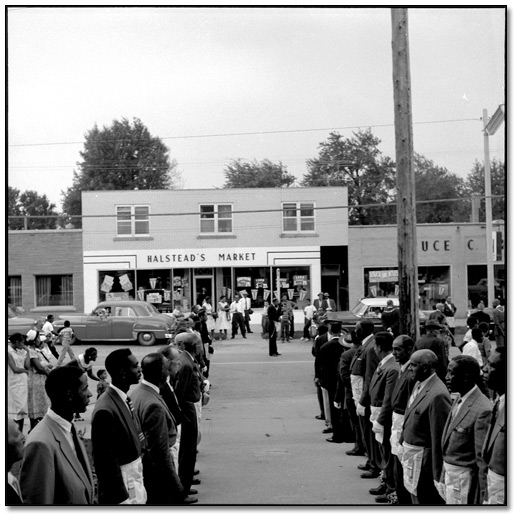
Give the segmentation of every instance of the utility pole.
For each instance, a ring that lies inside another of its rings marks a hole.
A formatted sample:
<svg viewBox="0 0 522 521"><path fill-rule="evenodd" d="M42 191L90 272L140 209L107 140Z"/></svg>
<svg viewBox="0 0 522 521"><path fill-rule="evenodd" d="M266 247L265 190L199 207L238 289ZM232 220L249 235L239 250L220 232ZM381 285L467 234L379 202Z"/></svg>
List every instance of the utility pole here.
<svg viewBox="0 0 522 521"><path fill-rule="evenodd" d="M419 337L419 316L416 217L415 182L413 163L413 141L411 99L411 85L408 34L408 10L404 8L391 8L392 29L393 81L394 99L396 163L397 179L397 226L399 295L400 313L400 333L408 335L415 340Z"/></svg>

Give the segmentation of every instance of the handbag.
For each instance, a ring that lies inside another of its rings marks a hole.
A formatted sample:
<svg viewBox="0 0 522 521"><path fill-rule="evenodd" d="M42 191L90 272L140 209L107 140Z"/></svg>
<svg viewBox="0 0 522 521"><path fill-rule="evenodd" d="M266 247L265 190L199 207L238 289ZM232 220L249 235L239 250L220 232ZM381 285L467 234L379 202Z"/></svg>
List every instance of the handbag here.
<svg viewBox="0 0 522 521"><path fill-rule="evenodd" d="M249 307L248 312L250 315L254 313L253 309L251 307L250 309Z"/></svg>

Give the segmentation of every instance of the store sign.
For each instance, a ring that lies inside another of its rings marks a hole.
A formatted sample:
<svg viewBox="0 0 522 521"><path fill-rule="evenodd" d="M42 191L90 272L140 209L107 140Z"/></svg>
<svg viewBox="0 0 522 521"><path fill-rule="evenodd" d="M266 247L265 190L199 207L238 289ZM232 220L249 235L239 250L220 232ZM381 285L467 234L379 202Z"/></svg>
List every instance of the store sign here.
<svg viewBox="0 0 522 521"><path fill-rule="evenodd" d="M392 282L398 282L398 270L379 270L375 271L369 271L369 283Z"/></svg>
<svg viewBox="0 0 522 521"><path fill-rule="evenodd" d="M420 245L422 252L434 251L435 252L440 252L444 251L447 252L451 251L451 239L432 239L430 240L421 240Z"/></svg>

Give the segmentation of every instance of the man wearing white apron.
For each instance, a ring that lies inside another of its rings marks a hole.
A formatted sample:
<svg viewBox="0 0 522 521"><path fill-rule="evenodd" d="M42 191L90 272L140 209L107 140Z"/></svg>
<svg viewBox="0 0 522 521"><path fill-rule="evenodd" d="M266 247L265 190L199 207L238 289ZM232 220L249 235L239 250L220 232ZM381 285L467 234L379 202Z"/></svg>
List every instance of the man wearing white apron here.
<svg viewBox="0 0 522 521"><path fill-rule="evenodd" d="M111 384L97 401L92 418L92 441L94 465L98 479L98 503L106 505L129 504L146 504L147 494L144 485L142 456L146 451L146 442L131 402L127 394L130 386L139 382L141 377L140 363L128 348L114 350L106 357L105 366L111 378Z"/></svg>
<svg viewBox="0 0 522 521"><path fill-rule="evenodd" d="M500 346L491 352L487 369L487 383L489 388L497 393L498 397L493 408L490 425L486 437L483 449L484 459L488 467L487 482L487 491L484 504L506 505L505 490L506 458L505 396L506 392L506 346Z"/></svg>
<svg viewBox="0 0 522 521"><path fill-rule="evenodd" d="M443 429L451 408L451 400L450 395L445 385L436 374L438 360L436 355L430 350L422 349L413 353L410 360L410 366L415 384L406 409L401 439L402 451L401 459L404 477L404 485L411 495L413 504L431 505L444 504L444 500L438 491L442 472L442 453L441 442Z"/></svg>
<svg viewBox="0 0 522 521"><path fill-rule="evenodd" d="M472 356L458 355L450 361L446 381L449 391L456 396L443 433L442 444L444 465L443 480L446 504L482 504L486 488L487 467L482 456L482 450L491 415L492 405L490 401L482 392L477 385L481 377L479 364Z"/></svg>

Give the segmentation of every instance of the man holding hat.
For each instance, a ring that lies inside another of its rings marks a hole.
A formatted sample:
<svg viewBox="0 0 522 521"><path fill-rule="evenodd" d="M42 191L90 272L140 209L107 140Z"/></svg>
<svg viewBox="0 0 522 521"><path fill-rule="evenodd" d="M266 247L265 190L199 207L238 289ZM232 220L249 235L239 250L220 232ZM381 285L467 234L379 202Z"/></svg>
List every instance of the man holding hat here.
<svg viewBox="0 0 522 521"><path fill-rule="evenodd" d="M443 340L438 336L443 327L437 320L427 320L425 326L426 334L416 341L413 351L414 352L424 349L428 349L435 353L438 360L436 370L436 372L439 378L444 381L447 372L448 360L448 355L446 351L446 346Z"/></svg>

